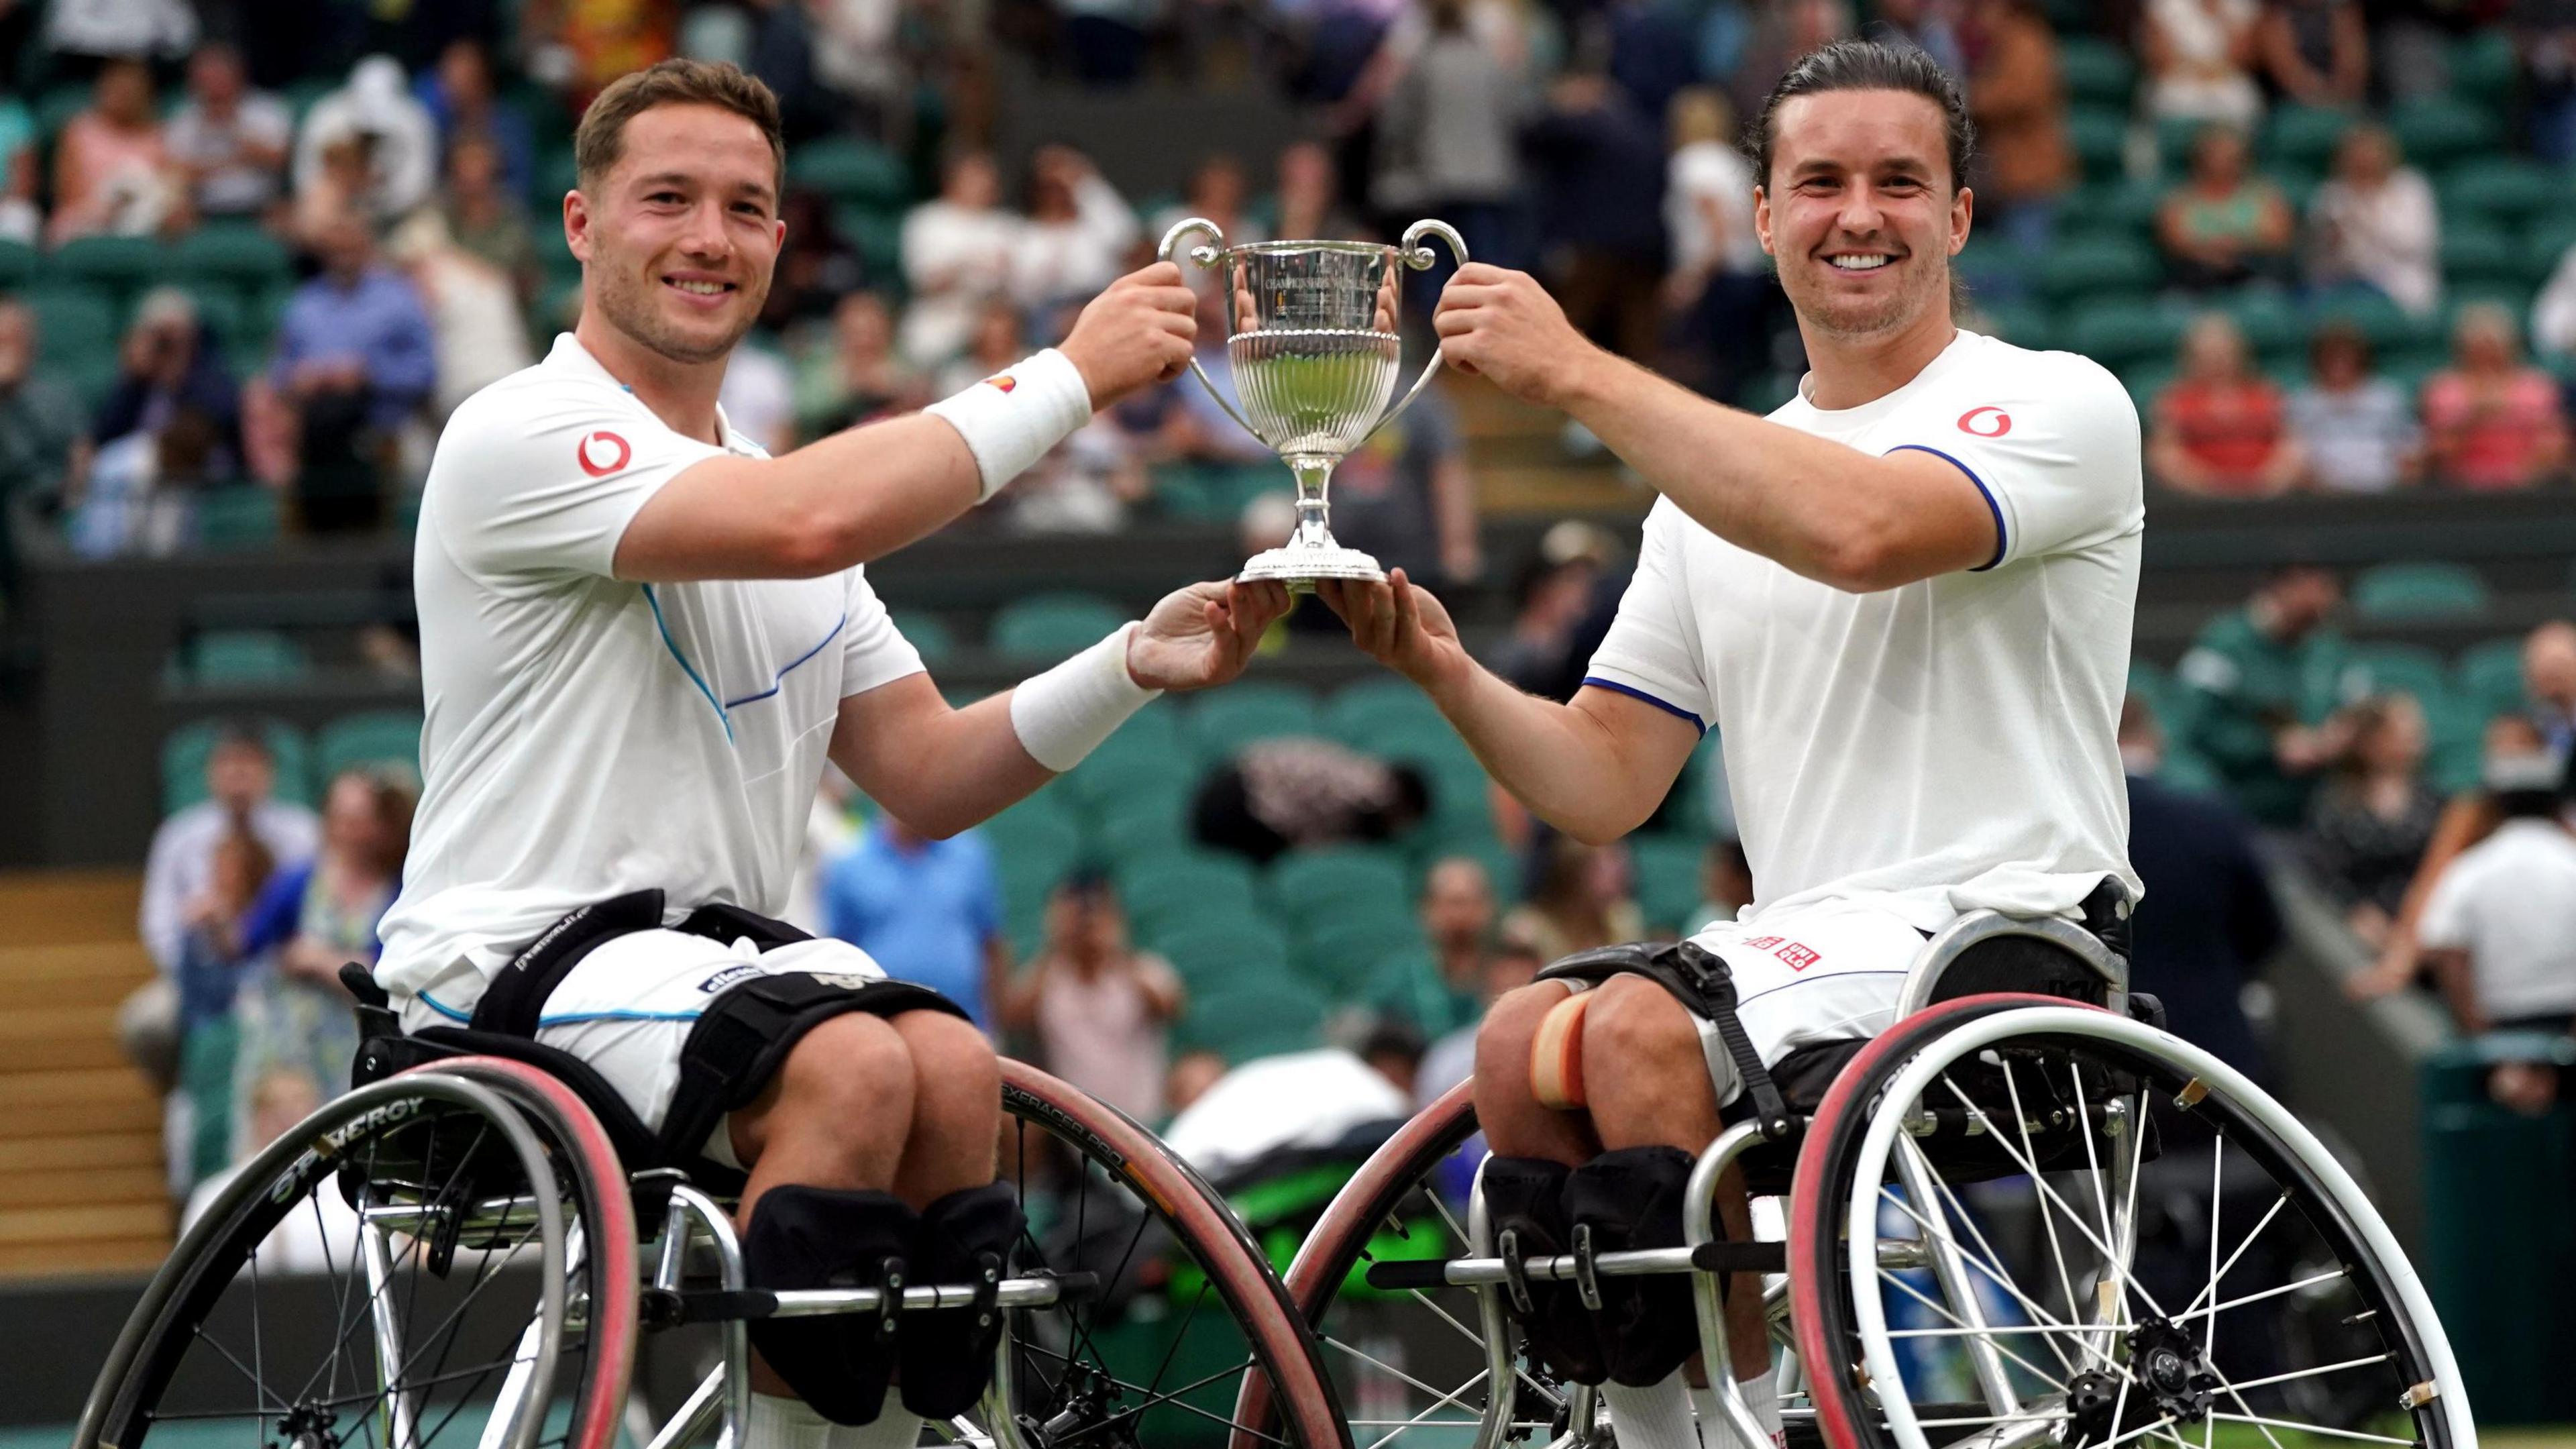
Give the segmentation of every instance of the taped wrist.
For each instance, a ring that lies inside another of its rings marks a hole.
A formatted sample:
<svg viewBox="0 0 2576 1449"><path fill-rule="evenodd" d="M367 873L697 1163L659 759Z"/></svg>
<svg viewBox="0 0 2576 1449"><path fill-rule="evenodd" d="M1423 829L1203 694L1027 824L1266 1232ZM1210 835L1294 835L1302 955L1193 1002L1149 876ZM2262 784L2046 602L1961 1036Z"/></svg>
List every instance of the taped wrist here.
<svg viewBox="0 0 2576 1449"><path fill-rule="evenodd" d="M1488 1159L1482 1174L1482 1189L1497 1248L1506 1259L1531 1260L1563 1255L1570 1250L1564 1195L1569 1170L1565 1165L1544 1159L1496 1156ZM1531 1349L1567 1381L1597 1386L1609 1377L1593 1315L1583 1305L1572 1282L1528 1280L1525 1301L1506 1286L1506 1309L1522 1327Z"/></svg>
<svg viewBox="0 0 2576 1449"><path fill-rule="evenodd" d="M1073 768L1132 715L1162 692L1138 685L1127 671L1127 652L1133 632L1141 626L1132 622L1056 667L1022 682L1013 692L1009 710L1015 733L1030 756L1045 768L1060 774Z"/></svg>
<svg viewBox="0 0 2576 1449"><path fill-rule="evenodd" d="M1666 1145L1612 1150L1571 1171L1564 1185L1564 1204L1570 1233L1588 1230L1594 1255L1683 1245L1682 1208L1694 1160L1689 1153ZM1672 1273L1597 1278L1601 1307L1593 1317L1611 1381L1634 1387L1653 1386L1672 1374L1698 1347L1690 1274Z"/></svg>
<svg viewBox="0 0 2576 1449"><path fill-rule="evenodd" d="M943 419L958 431L977 462L981 481L978 502L985 501L1088 421L1092 412L1089 392L1076 365L1059 350L1048 348L924 410Z"/></svg>
<svg viewBox="0 0 2576 1449"><path fill-rule="evenodd" d="M874 1287L896 1291L917 1277L906 1267L918 1233L919 1215L891 1195L880 1191L830 1189L791 1184L771 1188L759 1198L743 1241L746 1277L750 1287L775 1290ZM753 1319L748 1326L752 1344L800 1399L835 1424L862 1425L877 1420L897 1357L896 1320L880 1313Z"/></svg>
<svg viewBox="0 0 2576 1449"><path fill-rule="evenodd" d="M968 1412L990 1383L1005 1314L993 1301L1025 1222L1013 1184L997 1182L944 1195L923 1209L912 1261L916 1283L935 1286L970 1285L979 1293L972 1306L917 1314L906 1319L900 1339L900 1396L905 1410L937 1422Z"/></svg>

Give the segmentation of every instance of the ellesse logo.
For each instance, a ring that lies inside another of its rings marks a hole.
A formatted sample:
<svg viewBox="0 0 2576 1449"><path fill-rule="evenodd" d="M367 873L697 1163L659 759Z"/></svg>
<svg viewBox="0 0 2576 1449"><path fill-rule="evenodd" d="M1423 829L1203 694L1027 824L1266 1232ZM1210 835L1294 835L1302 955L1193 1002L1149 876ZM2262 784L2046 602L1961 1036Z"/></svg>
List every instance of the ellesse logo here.
<svg viewBox="0 0 2576 1449"><path fill-rule="evenodd" d="M594 478L603 477L625 467L631 458L631 448L625 439L617 433L601 430L584 435L577 448L577 461L585 473Z"/></svg>
<svg viewBox="0 0 2576 1449"><path fill-rule="evenodd" d="M1957 425L1961 431L1980 437L1999 438L2010 432L2013 423L2010 415L1998 407L1987 405L1971 409L1958 419Z"/></svg>

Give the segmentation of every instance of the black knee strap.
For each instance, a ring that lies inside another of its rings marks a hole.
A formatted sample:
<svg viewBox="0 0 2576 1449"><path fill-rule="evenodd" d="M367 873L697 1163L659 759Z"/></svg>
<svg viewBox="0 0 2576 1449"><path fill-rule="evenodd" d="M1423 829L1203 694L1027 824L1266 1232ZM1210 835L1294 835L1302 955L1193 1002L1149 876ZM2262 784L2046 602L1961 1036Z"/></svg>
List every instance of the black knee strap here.
<svg viewBox="0 0 2576 1449"><path fill-rule="evenodd" d="M1690 941L1619 944L1581 952L1550 964L1538 973L1538 978L1582 981L1596 985L1618 974L1638 974L1658 983L1690 1013L1714 1026L1735 1068L1744 1096L1764 1137L1776 1141L1788 1135L1794 1125L1782 1095L1737 1016L1737 996L1729 966L1722 957Z"/></svg>
<svg viewBox="0 0 2576 1449"><path fill-rule="evenodd" d="M801 1037L821 1023L846 1012L863 1011L887 1017L914 1010L934 1010L964 1018L967 1013L935 991L919 985L848 973L752 971L723 989L693 1025L681 1048L678 1077L659 1138L667 1161L683 1164L696 1162L699 1149L725 1114L751 1104Z"/></svg>
<svg viewBox="0 0 2576 1449"><path fill-rule="evenodd" d="M1498 1156L1489 1158L1483 1170L1482 1191L1498 1252L1513 1270L1504 1292L1508 1312L1522 1327L1532 1350L1568 1381L1596 1385L1605 1381L1609 1372L1594 1316L1583 1304L1576 1284L1560 1281L1531 1281L1520 1275L1517 1264L1570 1252L1571 1237L1565 1207L1565 1190L1570 1170L1563 1164L1543 1159Z"/></svg>
<svg viewBox="0 0 2576 1449"><path fill-rule="evenodd" d="M899 1344L901 1402L908 1411L939 1422L968 1411L989 1385L1005 1317L996 1299L1025 1222L1014 1185L997 1182L944 1195L922 1211L912 1261L914 1281L924 1285L972 1284L976 1295L971 1307L914 1315L905 1321Z"/></svg>
<svg viewBox="0 0 2576 1449"><path fill-rule="evenodd" d="M773 1290L874 1287L897 1293L916 1276L907 1269L919 1228L918 1214L886 1192L785 1185L769 1189L757 1202L742 1242L748 1285ZM898 1355L894 1330L897 1314L878 1313L754 1319L748 1324L751 1343L798 1397L835 1424L861 1425L877 1419Z"/></svg>
<svg viewBox="0 0 2576 1449"><path fill-rule="evenodd" d="M1592 1255L1683 1246L1683 1205L1694 1159L1680 1148L1649 1146L1610 1151L1571 1171L1565 1180L1564 1201L1570 1236L1588 1237ZM1668 1378L1698 1346L1689 1274L1653 1274L1597 1278L1597 1332L1610 1378L1623 1385L1646 1388Z"/></svg>

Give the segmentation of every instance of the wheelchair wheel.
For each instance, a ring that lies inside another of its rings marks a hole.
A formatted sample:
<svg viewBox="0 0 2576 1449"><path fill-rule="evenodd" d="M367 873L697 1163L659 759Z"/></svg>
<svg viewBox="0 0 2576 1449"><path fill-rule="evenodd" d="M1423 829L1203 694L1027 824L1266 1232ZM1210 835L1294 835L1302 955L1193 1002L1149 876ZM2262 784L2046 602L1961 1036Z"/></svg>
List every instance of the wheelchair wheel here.
<svg viewBox="0 0 2576 1449"><path fill-rule="evenodd" d="M1368 1266L1382 1261L1447 1258L1468 1251L1467 1192L1478 1156L1467 1146L1477 1129L1470 1084L1460 1084L1414 1117L1368 1159L1334 1198L1300 1248L1283 1281L1302 1319L1310 1327L1350 1411L1351 1438L1357 1449L1467 1449L1489 1401L1492 1373L1477 1295L1463 1288L1381 1290L1364 1281ZM1549 1444L1572 1432L1578 1415L1588 1422L1591 1394L1559 1383L1510 1337L1512 1398L1504 1432L1515 1443ZM1272 1412L1257 1384L1248 1384L1237 1417L1257 1426Z"/></svg>
<svg viewBox="0 0 2576 1449"><path fill-rule="evenodd" d="M372 1083L326 1105L244 1166L189 1229L137 1304L92 1392L74 1441L75 1449L138 1449L161 1423L178 1422L188 1437L234 1431L282 1449L424 1449L433 1444L505 1449L605 1449L614 1438L636 1331L636 1243L623 1172L591 1114L559 1083L517 1063L465 1058Z"/></svg>
<svg viewBox="0 0 2576 1449"><path fill-rule="evenodd" d="M2309 1131L2241 1074L2178 1038L2122 1016L2041 996L1981 995L1939 1005L1896 1024L1847 1065L1807 1129L1791 1204L1790 1285L1798 1342L1827 1444L1922 1449L1933 1443L2185 1446L2355 1444L2473 1446L2476 1441L2461 1380L2424 1289L2365 1195Z"/></svg>
<svg viewBox="0 0 2576 1449"><path fill-rule="evenodd" d="M1095 1274L1098 1287L1051 1307L1010 1313L1008 1382L949 1429L962 1438L1026 1449L1190 1449L1350 1449L1351 1440L1316 1352L1278 1281L1238 1220L1199 1175L1132 1119L1026 1064L1005 1059L1001 1174L1019 1185L1029 1225L1011 1270ZM1235 1410L1250 1385L1279 1412L1254 1425Z"/></svg>

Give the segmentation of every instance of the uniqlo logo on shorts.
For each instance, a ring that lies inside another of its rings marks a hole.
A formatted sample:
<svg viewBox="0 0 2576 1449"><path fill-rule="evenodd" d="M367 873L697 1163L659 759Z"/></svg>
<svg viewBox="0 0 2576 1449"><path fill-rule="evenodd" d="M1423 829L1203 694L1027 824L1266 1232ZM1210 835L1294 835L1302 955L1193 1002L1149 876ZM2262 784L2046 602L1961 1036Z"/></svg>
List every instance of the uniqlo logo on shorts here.
<svg viewBox="0 0 2576 1449"><path fill-rule="evenodd" d="M1793 942L1783 944L1772 953L1795 970L1802 971L1820 962L1820 953L1804 945Z"/></svg>

